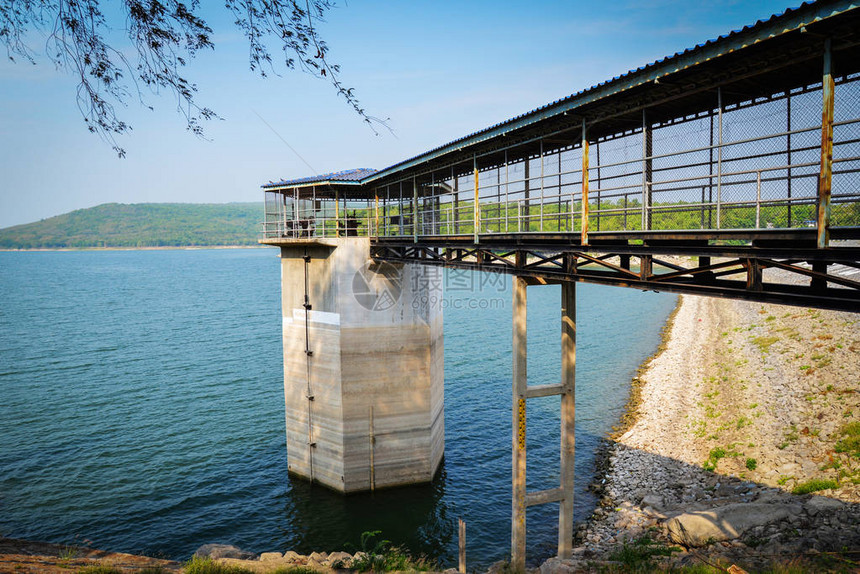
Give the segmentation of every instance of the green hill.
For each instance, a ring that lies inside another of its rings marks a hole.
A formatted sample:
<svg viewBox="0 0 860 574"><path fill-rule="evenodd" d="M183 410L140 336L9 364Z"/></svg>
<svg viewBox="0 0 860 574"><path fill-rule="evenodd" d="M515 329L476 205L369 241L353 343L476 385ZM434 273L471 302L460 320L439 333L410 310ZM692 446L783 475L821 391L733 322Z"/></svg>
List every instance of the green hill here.
<svg viewBox="0 0 860 574"><path fill-rule="evenodd" d="M263 203L195 204L163 203L141 204L123 204L111 203L75 211L36 222L0 229L0 249L76 248L97 247L131 247L249 245L256 244L263 215Z"/></svg>

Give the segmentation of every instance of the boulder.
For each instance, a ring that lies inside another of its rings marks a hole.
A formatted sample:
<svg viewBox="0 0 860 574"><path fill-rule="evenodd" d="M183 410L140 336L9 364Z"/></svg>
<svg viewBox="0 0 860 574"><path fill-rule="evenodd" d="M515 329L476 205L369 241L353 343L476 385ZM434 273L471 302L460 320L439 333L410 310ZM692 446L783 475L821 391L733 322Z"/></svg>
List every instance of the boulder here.
<svg viewBox="0 0 860 574"><path fill-rule="evenodd" d="M294 563L299 563L303 564L307 561L307 557L299 554L294 551L290 550L283 555L284 560Z"/></svg>
<svg viewBox="0 0 860 574"><path fill-rule="evenodd" d="M279 552L267 552L260 554L259 561L279 561L283 559L283 555Z"/></svg>
<svg viewBox="0 0 860 574"><path fill-rule="evenodd" d="M644 496L641 500L641 506L644 508L650 507L658 511L663 509L664 505L664 498L657 494L651 493Z"/></svg>
<svg viewBox="0 0 860 574"><path fill-rule="evenodd" d="M203 558L207 557L212 559L229 558L242 559L244 560L253 559L257 556L252 553L244 551L237 547L232 545L218 544L205 544L197 549L194 555Z"/></svg>
<svg viewBox="0 0 860 574"><path fill-rule="evenodd" d="M736 539L752 528L765 525L797 515L801 510L801 505L752 503L737 503L711 509L684 513L667 521L666 525L670 539L674 542L689 547L703 546L710 543Z"/></svg>
<svg viewBox="0 0 860 574"><path fill-rule="evenodd" d="M809 515L814 516L820 512L828 512L842 509L844 507L844 503L839 500L823 496L814 496L808 501L807 501L805 506Z"/></svg>
<svg viewBox="0 0 860 574"><path fill-rule="evenodd" d="M327 560L329 566L334 567L339 561L343 567L349 567L352 561L352 556L348 553L340 551L342 552L333 552L328 555Z"/></svg>

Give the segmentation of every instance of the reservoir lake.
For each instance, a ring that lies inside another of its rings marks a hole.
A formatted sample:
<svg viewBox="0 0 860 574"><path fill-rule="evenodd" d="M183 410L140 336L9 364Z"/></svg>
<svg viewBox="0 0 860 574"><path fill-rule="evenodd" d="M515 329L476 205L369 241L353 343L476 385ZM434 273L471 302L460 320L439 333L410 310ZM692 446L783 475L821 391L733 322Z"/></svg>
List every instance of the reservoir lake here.
<svg viewBox="0 0 860 574"><path fill-rule="evenodd" d="M439 280L444 282L445 376L445 459L432 484L343 496L288 475L285 440L279 261L276 248L119 251L2 252L0 260L0 535L185 560L203 543L231 543L251 552L357 550L362 532L380 530L383 538L440 561L443 567L457 567L457 519L466 520L468 568L486 567L510 553L511 475L511 276L439 269ZM594 480L595 450L622 414L637 367L659 347L661 327L677 302L675 296L631 289L577 284L576 520L586 520L597 501L587 486ZM556 285L528 288L529 385L558 382L560 375L560 290ZM556 487L559 473L559 399L549 397L528 400L528 489ZM529 508L527 519L528 560L533 564L556 553L557 504Z"/></svg>

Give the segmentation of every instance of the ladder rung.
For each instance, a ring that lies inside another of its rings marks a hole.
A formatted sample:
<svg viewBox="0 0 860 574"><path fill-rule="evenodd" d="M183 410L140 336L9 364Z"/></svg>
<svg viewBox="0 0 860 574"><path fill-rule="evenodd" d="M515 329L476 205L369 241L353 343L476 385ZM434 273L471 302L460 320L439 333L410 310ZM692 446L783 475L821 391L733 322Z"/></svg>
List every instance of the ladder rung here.
<svg viewBox="0 0 860 574"><path fill-rule="evenodd" d="M557 488L544 490L527 493L525 497L525 506L527 507L554 502L558 502L564 500L564 491L561 487Z"/></svg>
<svg viewBox="0 0 860 574"><path fill-rule="evenodd" d="M534 385L526 387L525 396L527 398L531 398L549 396L564 394L565 390L564 386L561 384L547 384L545 385Z"/></svg>

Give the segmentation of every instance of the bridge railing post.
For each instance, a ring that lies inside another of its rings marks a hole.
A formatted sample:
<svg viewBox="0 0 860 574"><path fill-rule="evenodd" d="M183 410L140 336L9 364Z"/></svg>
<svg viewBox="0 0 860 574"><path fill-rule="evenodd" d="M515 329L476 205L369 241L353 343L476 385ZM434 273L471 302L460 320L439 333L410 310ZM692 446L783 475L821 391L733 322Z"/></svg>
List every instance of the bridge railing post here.
<svg viewBox="0 0 860 574"><path fill-rule="evenodd" d="M756 186L756 195L755 228L760 230L761 226L760 222L761 208L761 170L757 171Z"/></svg>
<svg viewBox="0 0 860 574"><path fill-rule="evenodd" d="M717 186L716 209L716 229L721 229L721 202L722 180L722 166L723 144L723 111L722 92L720 87L717 88L718 110L718 137L717 160Z"/></svg>
<svg viewBox="0 0 860 574"><path fill-rule="evenodd" d="M582 142L581 146L582 152L582 195L581 228L581 245L588 245L589 200L589 144L587 136L585 118L582 121Z"/></svg>
<svg viewBox="0 0 860 574"><path fill-rule="evenodd" d="M473 158L474 186L474 210L473 214L474 236L474 243L478 244L481 222L481 216L479 198L479 173L477 163L477 158L475 155Z"/></svg>
<svg viewBox="0 0 860 574"><path fill-rule="evenodd" d="M832 178L833 144L834 99L835 85L831 70L831 38L826 38L824 46L822 92L822 126L820 164L818 187L817 247L823 249L829 246L829 232L831 208L831 192Z"/></svg>

